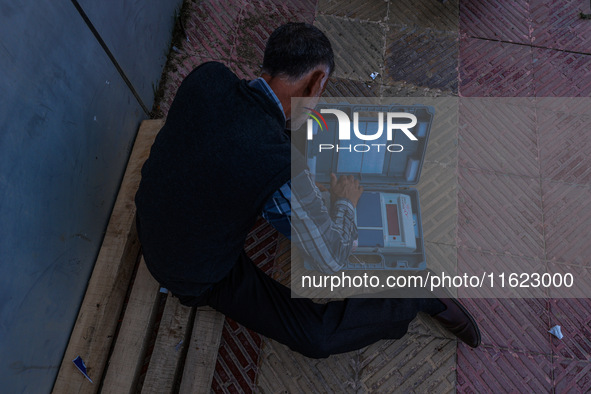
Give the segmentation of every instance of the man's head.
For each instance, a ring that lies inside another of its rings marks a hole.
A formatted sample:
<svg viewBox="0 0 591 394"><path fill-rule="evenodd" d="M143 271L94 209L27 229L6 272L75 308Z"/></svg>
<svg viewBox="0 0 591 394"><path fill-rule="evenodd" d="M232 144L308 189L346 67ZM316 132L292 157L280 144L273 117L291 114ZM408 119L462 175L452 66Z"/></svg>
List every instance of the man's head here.
<svg viewBox="0 0 591 394"><path fill-rule="evenodd" d="M306 23L288 23L277 28L268 39L263 59L262 76L272 88L284 107L285 114L287 119L292 119L291 97L306 97L310 98L308 105L313 107L324 90L327 81L335 66L332 48L329 40L318 28ZM292 124L298 124L303 123L304 119L292 120Z"/></svg>
<svg viewBox="0 0 591 394"><path fill-rule="evenodd" d="M334 61L334 56L330 42L323 32L312 25L305 23L288 23L277 28L268 39L263 60L263 72L273 77L283 77L293 82L300 79L310 72L321 66L329 76L333 71L335 66Z"/></svg>

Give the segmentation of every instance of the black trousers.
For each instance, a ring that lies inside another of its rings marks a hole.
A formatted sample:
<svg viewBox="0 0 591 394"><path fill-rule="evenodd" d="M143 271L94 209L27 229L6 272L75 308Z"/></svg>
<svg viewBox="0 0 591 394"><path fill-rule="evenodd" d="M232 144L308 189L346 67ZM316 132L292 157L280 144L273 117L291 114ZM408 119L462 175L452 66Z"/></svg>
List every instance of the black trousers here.
<svg viewBox="0 0 591 394"><path fill-rule="evenodd" d="M305 298L292 298L290 289L271 278L258 268L243 252L235 266L225 278L200 297L178 296L181 303L191 306L208 305L246 327L286 345L295 351L312 358L324 358L330 355L355 350L382 339L399 339L406 333L409 324L420 310L431 315L440 312L444 309L443 303L434 298L352 298L320 304Z"/></svg>

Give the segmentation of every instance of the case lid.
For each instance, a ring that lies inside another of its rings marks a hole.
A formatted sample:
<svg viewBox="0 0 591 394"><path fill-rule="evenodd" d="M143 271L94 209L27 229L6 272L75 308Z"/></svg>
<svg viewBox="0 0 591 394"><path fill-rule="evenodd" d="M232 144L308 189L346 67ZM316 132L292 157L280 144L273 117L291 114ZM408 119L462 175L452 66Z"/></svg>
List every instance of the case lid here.
<svg viewBox="0 0 591 394"><path fill-rule="evenodd" d="M359 178L364 186L414 185L418 183L426 152L427 144L435 112L433 107L424 105L387 105L318 104L314 112L314 119L307 120L312 127L312 138L307 140L305 152L308 166L315 175L318 182L329 183L331 171L337 175L353 175ZM329 110L339 110L346 114L350 121L347 129L345 118ZM406 130L417 139L413 140L407 135ZM417 123L413 125L415 119L407 114L415 115ZM401 124L407 124L413 127L406 127Z"/></svg>

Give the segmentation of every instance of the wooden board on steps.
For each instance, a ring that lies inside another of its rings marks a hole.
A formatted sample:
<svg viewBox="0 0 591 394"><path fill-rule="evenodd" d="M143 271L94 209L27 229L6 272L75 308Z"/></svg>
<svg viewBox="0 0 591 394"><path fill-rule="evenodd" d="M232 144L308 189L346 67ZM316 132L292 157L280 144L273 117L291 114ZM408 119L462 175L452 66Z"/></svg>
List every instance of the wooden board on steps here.
<svg viewBox="0 0 591 394"><path fill-rule="evenodd" d="M179 393L181 394L204 393L209 392L211 387L225 318L223 315L208 307L202 307L197 309L193 328L186 359L181 383Z"/></svg>
<svg viewBox="0 0 591 394"><path fill-rule="evenodd" d="M159 284L150 274L142 258L134 281L132 290L126 307L125 312L112 354L109 360L102 386L102 393L129 393L135 390L144 361L151 332L152 332L160 299Z"/></svg>
<svg viewBox="0 0 591 394"><path fill-rule="evenodd" d="M157 394L173 393L175 383L182 372L181 367L186 353L185 349L189 340L190 319L194 316L191 308L181 305L178 300L169 294L167 298L155 345L141 390L142 394L150 393Z"/></svg>
<svg viewBox="0 0 591 394"><path fill-rule="evenodd" d="M158 283L152 278L142 258L137 269L126 306L123 311L125 299L139 252L139 244L135 227L135 210L134 197L139 185L142 165L147 158L154 139L164 122L160 120L151 120L142 122L125 174L97 261L92 275L53 390L54 393L96 393L100 387L102 393L136 392L145 363L149 342L158 326L154 347L141 387L143 393L166 393L177 389L182 393L209 392L214 371L224 320L224 316L207 307L192 310L179 304L178 299L168 295L161 320L157 322L156 317L161 300ZM79 355L81 356L94 383L90 383L76 368L71 361ZM118 333L117 328L121 317L121 323Z"/></svg>

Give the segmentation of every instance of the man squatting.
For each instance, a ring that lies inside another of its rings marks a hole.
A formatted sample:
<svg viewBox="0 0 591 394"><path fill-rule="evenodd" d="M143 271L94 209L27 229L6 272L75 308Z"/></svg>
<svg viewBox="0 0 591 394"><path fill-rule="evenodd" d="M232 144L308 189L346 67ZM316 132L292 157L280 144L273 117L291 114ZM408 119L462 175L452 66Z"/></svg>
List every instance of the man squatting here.
<svg viewBox="0 0 591 394"><path fill-rule="evenodd" d="M335 66L331 43L319 29L306 23L289 23L274 30L265 48L261 77L251 81L241 80L225 66L216 62L204 63L190 73L179 88L164 125L157 137L142 171L142 180L136 196L138 230L147 267L157 281L187 306L208 305L248 328L275 340L308 357L320 358L361 348L381 339L397 339L403 336L418 312L427 313L469 346L476 347L480 342L480 334L474 319L457 300L450 298L351 298L320 304L305 298L291 298L290 290L258 269L244 251L245 238L260 214L300 249L315 270L331 274L341 270L350 255L357 232L354 222L355 207L363 189L352 176L332 177L330 188L332 204L325 207L319 190L302 157L292 153L285 123L292 120L291 97L317 98L321 95ZM292 164L297 176L291 177Z"/></svg>

